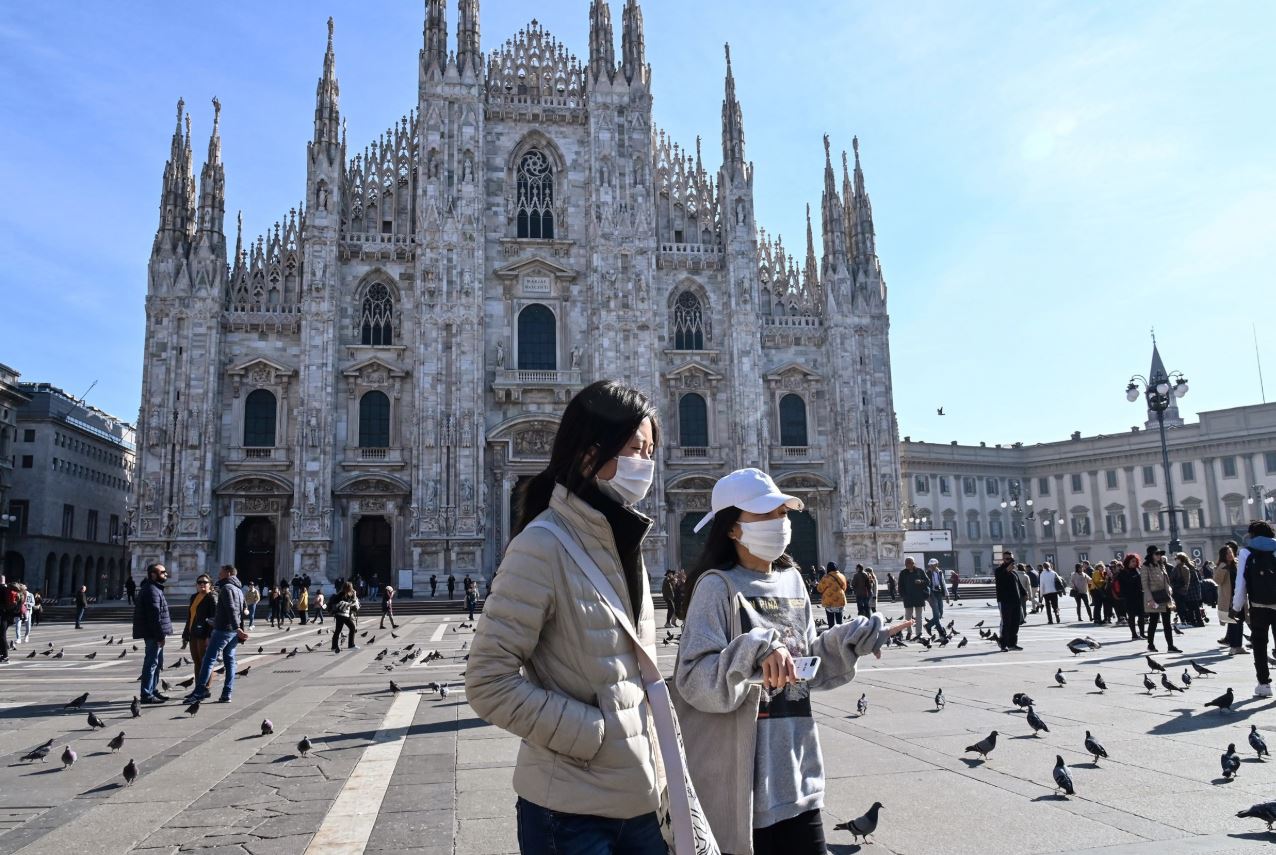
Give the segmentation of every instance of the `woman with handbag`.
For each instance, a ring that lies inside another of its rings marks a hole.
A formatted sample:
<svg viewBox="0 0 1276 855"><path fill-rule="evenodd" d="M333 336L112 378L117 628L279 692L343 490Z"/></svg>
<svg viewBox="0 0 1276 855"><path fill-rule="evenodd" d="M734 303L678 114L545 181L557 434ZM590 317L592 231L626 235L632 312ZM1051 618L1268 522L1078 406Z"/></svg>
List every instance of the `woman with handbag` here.
<svg viewBox="0 0 1276 855"><path fill-rule="evenodd" d="M555 438L548 467L528 482L519 494L513 534L495 578L472 644L466 674L467 701L481 718L522 738L512 782L517 795L517 834L521 853L665 855L667 848L658 814L664 789L652 718L658 712L647 700L641 657L655 654L654 609L642 556L642 544L653 522L635 508L651 487L659 435L656 411L644 394L615 381L599 381L578 392L567 405Z"/></svg>
<svg viewBox="0 0 1276 855"><path fill-rule="evenodd" d="M688 747L688 767L710 825L723 851L741 855L823 855L826 851L822 818L825 784L822 755L811 707L810 691L835 688L853 680L860 656L878 655L889 637L908 628L912 621L897 622L887 630L881 615L859 616L817 634L811 601L795 564L785 552L791 538L788 510L802 510L802 500L781 492L768 475L756 469L740 469L718 480L712 491L712 508L695 530L712 523L702 554L688 581L693 591L686 609L674 681L680 699L679 714ZM812 675L807 670L805 657L818 657L818 667Z"/></svg>
<svg viewBox="0 0 1276 855"><path fill-rule="evenodd" d="M216 614L217 594L208 575L200 574L195 581L196 591L190 597L187 620L182 633L182 642L189 645L196 680L206 653Z"/></svg>
<svg viewBox="0 0 1276 855"><path fill-rule="evenodd" d="M1157 622L1161 620L1168 652L1182 652L1174 646L1171 622L1170 609L1172 601L1171 585L1169 577L1164 565L1164 550L1149 551L1149 559L1138 566L1141 588L1143 592L1143 610L1147 617L1146 632L1149 652L1157 652L1155 642Z"/></svg>
<svg viewBox="0 0 1276 855"><path fill-rule="evenodd" d="M347 581L329 603L329 610L334 618L331 648L334 653L338 653L340 649L341 636L344 629L347 634L347 649L358 649L355 642L356 620L360 604L353 583Z"/></svg>

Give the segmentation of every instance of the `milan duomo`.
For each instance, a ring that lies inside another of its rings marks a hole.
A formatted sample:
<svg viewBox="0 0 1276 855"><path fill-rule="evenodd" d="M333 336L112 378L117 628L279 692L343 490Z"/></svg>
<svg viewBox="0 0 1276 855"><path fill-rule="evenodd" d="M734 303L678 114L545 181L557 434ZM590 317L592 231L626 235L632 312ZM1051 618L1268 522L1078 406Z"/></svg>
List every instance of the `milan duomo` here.
<svg viewBox="0 0 1276 855"><path fill-rule="evenodd" d="M809 210L801 255L760 226L754 204L754 164L746 158L743 115L726 51L720 164L711 169L712 153L674 143L654 122L641 10L636 0L623 4L619 57L608 2L590 3L588 63L582 63L535 20L489 54L481 51L478 0L459 0L454 50L443 0L429 0L418 64L418 101L377 139L352 147L341 120L332 20L318 84L303 203L261 236L225 238L223 169L216 99L206 160L196 181L190 117L180 100L149 269L144 366L132 543L135 575L149 561L164 560L182 590L197 573L233 561L246 579L366 577L421 591L430 575L491 576L509 539L512 497L519 482L544 468L560 412L573 392L597 378L621 378L653 396L664 417L656 484L638 508L656 520L645 557L650 575L694 561L701 541L690 529L708 506L713 481L731 469L756 465L808 504L794 519L793 554L805 567L818 560L898 568L902 545L897 433L892 400L886 293L858 148L841 156L839 180L826 137L818 253Z"/></svg>

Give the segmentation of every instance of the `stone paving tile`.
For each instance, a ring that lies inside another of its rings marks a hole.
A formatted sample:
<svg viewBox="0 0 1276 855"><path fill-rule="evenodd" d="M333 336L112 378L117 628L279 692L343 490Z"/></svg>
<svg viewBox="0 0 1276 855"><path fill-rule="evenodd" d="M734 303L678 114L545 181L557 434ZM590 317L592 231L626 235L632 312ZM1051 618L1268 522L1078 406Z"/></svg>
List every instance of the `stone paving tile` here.
<svg viewBox="0 0 1276 855"><path fill-rule="evenodd" d="M415 784L396 786L391 784L382 801L380 809L382 813L413 811L451 806L454 798L454 785L450 782L434 784Z"/></svg>
<svg viewBox="0 0 1276 855"><path fill-rule="evenodd" d="M399 812L383 815L378 818L366 846L370 850L404 848L440 840L450 839L454 825L454 814L450 807L445 809Z"/></svg>
<svg viewBox="0 0 1276 855"><path fill-rule="evenodd" d="M459 825L454 855L506 855L506 853L518 853L517 835L512 816L500 819L484 819L462 820ZM512 813L513 807L511 801L510 808Z"/></svg>

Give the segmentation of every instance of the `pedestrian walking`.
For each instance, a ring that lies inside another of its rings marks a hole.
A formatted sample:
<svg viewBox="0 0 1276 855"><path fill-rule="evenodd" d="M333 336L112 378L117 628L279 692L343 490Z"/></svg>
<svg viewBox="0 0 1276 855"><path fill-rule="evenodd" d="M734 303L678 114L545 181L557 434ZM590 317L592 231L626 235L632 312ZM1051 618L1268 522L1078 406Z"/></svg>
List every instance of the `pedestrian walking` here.
<svg viewBox="0 0 1276 855"><path fill-rule="evenodd" d="M165 702L170 699L159 691L159 675L164 666L163 652L166 638L173 633L170 611L164 592L168 571L164 565L156 563L147 566L143 581L137 590L134 606L132 634L133 639L142 640L145 648L139 692L140 704L155 704Z"/></svg>
<svg viewBox="0 0 1276 855"><path fill-rule="evenodd" d="M1040 587L1039 570L1029 564L1023 567L1029 578L1030 586L1030 601L1032 605L1031 612L1036 613L1040 608L1042 600L1042 596Z"/></svg>
<svg viewBox="0 0 1276 855"><path fill-rule="evenodd" d="M324 616L326 608L325 596L321 587L316 587L312 599L313 612L312 617L313 621L321 624L324 623Z"/></svg>
<svg viewBox="0 0 1276 855"><path fill-rule="evenodd" d="M675 582L675 575L673 569L667 569L662 582L661 593L666 605L666 620L664 626L668 628L677 626L676 615L676 605L674 596Z"/></svg>
<svg viewBox="0 0 1276 855"><path fill-rule="evenodd" d="M183 646L189 646L193 668L193 677L198 680L204 658L215 623L217 604L217 594L213 589L210 577L202 573L195 579L196 591L191 595L188 605L187 619L181 634Z"/></svg>
<svg viewBox="0 0 1276 855"><path fill-rule="evenodd" d="M282 599L279 588L280 587L272 585L269 595L269 625L273 627L282 627Z"/></svg>
<svg viewBox="0 0 1276 855"><path fill-rule="evenodd" d="M512 534L472 644L466 675L467 701L479 717L522 739L512 780L517 796L517 834L522 852L663 855L669 850L659 829L662 783L650 709L642 688L638 649L628 629L650 646L655 644L654 610L642 557L642 543L654 522L634 508L650 491L660 439L656 409L642 393L614 381L598 381L579 391L568 403L558 427L547 468L521 487Z"/></svg>
<svg viewBox="0 0 1276 855"><path fill-rule="evenodd" d="M1117 577L1120 595L1123 602L1126 622L1132 636L1131 641L1146 637L1145 629L1146 617L1143 607L1144 596L1139 568L1141 562L1137 554L1130 553L1123 558L1121 568Z"/></svg>
<svg viewBox="0 0 1276 855"><path fill-rule="evenodd" d="M1082 562L1090 576L1090 594L1094 609L1094 624L1099 625L1104 625L1110 622L1113 616L1113 610L1109 599L1107 587L1108 580L1105 566L1101 563L1095 567L1091 568L1088 562Z"/></svg>
<svg viewBox="0 0 1276 855"><path fill-rule="evenodd" d="M942 623L945 601L945 582L943 572L937 559L932 558L927 561L927 581L929 588L928 601L931 611L931 619L924 624L929 634L938 633L942 639L947 639L947 634Z"/></svg>
<svg viewBox="0 0 1276 855"><path fill-rule="evenodd" d="M16 641L23 644L29 643L32 625L36 615L38 596L29 590L25 584L19 584L23 597L23 610L19 617L18 628L16 635Z"/></svg>
<svg viewBox="0 0 1276 855"><path fill-rule="evenodd" d="M1148 651L1156 652L1155 638L1157 623L1161 620L1168 652L1180 652L1174 645L1171 625L1170 610L1172 603L1172 593L1169 577L1164 565L1165 551L1155 547L1149 547L1147 560L1142 562L1139 568L1140 583L1143 594L1143 610L1147 617L1146 637Z"/></svg>
<svg viewBox="0 0 1276 855"><path fill-rule="evenodd" d="M878 654L891 635L907 629L907 622L886 629L881 615L859 616L817 634L812 605L799 571L785 551L791 534L787 512L804 506L799 498L780 492L770 477L756 469L743 469L721 478L713 489L710 532L690 579L692 588L674 675L680 721L687 736L688 766L708 822L723 851L761 855L821 855L826 852L822 815L826 785L824 764L811 702L812 691L836 688L853 679L859 659ZM795 659L818 656L821 664L813 676L800 680Z"/></svg>
<svg viewBox="0 0 1276 855"><path fill-rule="evenodd" d="M478 592L477 585L474 581L467 578L464 585L464 591L465 607L468 613L468 618L471 622L475 620L475 610L477 606L478 596Z"/></svg>
<svg viewBox="0 0 1276 855"><path fill-rule="evenodd" d="M391 585L387 585L382 589L381 602L381 617L379 628L384 630L384 626L387 616L390 620L392 629L397 628L397 623L395 623L393 609L393 601L395 594L395 590Z"/></svg>
<svg viewBox="0 0 1276 855"><path fill-rule="evenodd" d="M184 703L189 704L209 698L213 669L220 658L224 668L224 682L218 703L231 703L236 673L236 652L238 645L248 637L242 626L243 604L242 586L237 577L237 569L232 565L223 565L219 571L219 578L216 586L217 602L213 627L196 681L194 690L184 698Z"/></svg>
<svg viewBox="0 0 1276 855"><path fill-rule="evenodd" d="M7 664L9 660L9 646L8 634L10 626L16 621L20 612L21 597L16 585L7 583L4 575L0 573L0 664Z"/></svg>
<svg viewBox="0 0 1276 855"><path fill-rule="evenodd" d="M887 588L890 599L894 603L897 599L897 583L895 577L892 573L888 573L887 580Z"/></svg>
<svg viewBox="0 0 1276 855"><path fill-rule="evenodd" d="M913 639L921 637L924 620L924 610L929 600L929 582L925 571L917 567L912 557L905 557L904 568L899 575L899 594L904 606L906 620L912 621L912 629L905 638Z"/></svg>
<svg viewBox="0 0 1276 855"><path fill-rule="evenodd" d="M297 611L299 622L303 626L307 624L310 607L309 587L303 587L297 602Z"/></svg>
<svg viewBox="0 0 1276 855"><path fill-rule="evenodd" d="M451 600L455 598L455 593L456 581L455 577L449 574L447 581L448 600Z"/></svg>
<svg viewBox="0 0 1276 855"><path fill-rule="evenodd" d="M430 585L430 592L431 598L436 597L438 582L437 575L432 574L429 581Z"/></svg>
<svg viewBox="0 0 1276 855"><path fill-rule="evenodd" d="M1219 639L1219 644L1228 648L1229 655L1243 655L1245 651L1243 644L1244 612L1234 618L1232 611L1232 606L1239 566L1233 544L1229 543L1220 548L1217 564L1215 566L1214 578L1218 586L1218 617L1225 630L1223 638Z"/></svg>
<svg viewBox="0 0 1276 855"><path fill-rule="evenodd" d="M258 606L261 600L261 593L256 581L249 583L248 587L244 590L244 600L247 623L247 628L252 629L255 625L255 617Z"/></svg>
<svg viewBox="0 0 1276 855"><path fill-rule="evenodd" d="M824 574L817 585L817 590L821 596L822 605L825 611L827 623L829 627L841 624L843 620L843 613L847 600L846 593L848 586L847 580L834 562L828 562Z"/></svg>
<svg viewBox="0 0 1276 855"><path fill-rule="evenodd" d="M125 583L125 589L127 597L127 603L133 606L137 588L137 585L130 573Z"/></svg>
<svg viewBox="0 0 1276 855"><path fill-rule="evenodd" d="M1021 624L1027 622L1027 618L1030 612L1029 608L1029 604L1032 599L1033 591L1030 578L1023 564L1017 564L1014 571L1016 580L1020 588Z"/></svg>
<svg viewBox="0 0 1276 855"><path fill-rule="evenodd" d="M1018 643L1019 628L1023 621L1023 591L1018 577L1015 571L1015 563L1013 553L1007 550L1002 553L1002 561L994 571L995 590L1001 618L999 635L1000 649L1004 652L1008 650L1018 651L1022 650Z"/></svg>
<svg viewBox="0 0 1276 855"><path fill-rule="evenodd" d="M81 585L75 595L74 601L75 609L75 629L81 629L86 614L88 603L87 586Z"/></svg>
<svg viewBox="0 0 1276 855"><path fill-rule="evenodd" d="M1061 623L1059 612L1058 602L1062 586L1062 581L1048 562L1042 565L1042 569L1039 575L1039 584L1043 599L1048 623L1052 624L1057 622Z"/></svg>
<svg viewBox="0 0 1276 855"><path fill-rule="evenodd" d="M1089 576L1085 574L1081 563L1076 563L1070 582L1070 593L1074 600L1078 623L1082 620L1081 616L1082 608L1084 607L1087 621L1093 621L1089 599L1089 587L1090 581Z"/></svg>
<svg viewBox="0 0 1276 855"><path fill-rule="evenodd" d="M1232 617L1238 621L1247 608L1257 683L1253 695L1263 698L1272 696L1268 652L1269 636L1276 621L1276 534L1271 523L1255 519L1249 525L1247 542L1238 555L1238 570L1232 600Z"/></svg>
<svg viewBox="0 0 1276 855"><path fill-rule="evenodd" d="M951 599L955 602L960 601L959 590L961 579L958 569L954 568L951 572L949 579L951 591Z"/></svg>
<svg viewBox="0 0 1276 855"><path fill-rule="evenodd" d="M687 587L687 574L684 568L679 568L674 577L674 595L675 617L682 611L683 603L688 594ZM675 625L679 624L675 618Z"/></svg>
<svg viewBox="0 0 1276 855"><path fill-rule="evenodd" d="M861 564L857 564L851 582L851 586L856 602L857 616L866 616L871 614L870 607L876 591L876 580L871 568L866 568Z"/></svg>
<svg viewBox="0 0 1276 855"><path fill-rule="evenodd" d="M340 649L340 643L343 630L347 633L347 649L358 649L355 642L356 622L359 606L359 600L352 582L347 581L329 603L329 612L334 618L334 626L332 630L332 652L337 653Z"/></svg>

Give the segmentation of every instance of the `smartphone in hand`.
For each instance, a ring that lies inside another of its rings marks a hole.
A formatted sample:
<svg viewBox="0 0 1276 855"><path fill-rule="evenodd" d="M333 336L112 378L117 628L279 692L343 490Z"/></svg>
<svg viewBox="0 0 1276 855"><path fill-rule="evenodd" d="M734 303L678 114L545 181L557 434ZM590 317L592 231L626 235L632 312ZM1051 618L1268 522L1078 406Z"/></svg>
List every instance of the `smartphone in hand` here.
<svg viewBox="0 0 1276 855"><path fill-rule="evenodd" d="M796 676L799 681L808 681L814 678L818 670L821 661L820 657L795 657L794 662Z"/></svg>

